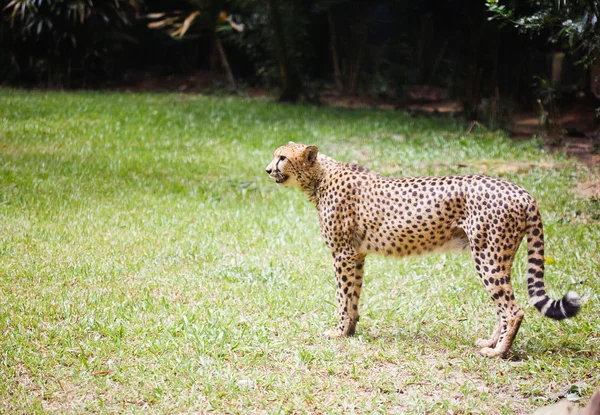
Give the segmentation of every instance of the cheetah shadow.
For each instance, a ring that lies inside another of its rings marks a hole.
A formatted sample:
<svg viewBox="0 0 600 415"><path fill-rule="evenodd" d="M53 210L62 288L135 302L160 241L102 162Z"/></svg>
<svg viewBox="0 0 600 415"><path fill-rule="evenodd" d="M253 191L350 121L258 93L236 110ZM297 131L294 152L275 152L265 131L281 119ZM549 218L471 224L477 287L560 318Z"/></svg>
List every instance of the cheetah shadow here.
<svg viewBox="0 0 600 415"><path fill-rule="evenodd" d="M423 356L431 353L451 355L458 353L463 356L467 353L483 357L479 352L480 348L475 345L476 336L482 337L486 333L470 333L474 335L458 335L450 331L440 332L434 329L419 330L387 329L382 330L363 327L357 330L356 336L363 342L371 344L398 345L405 343L417 343L421 345ZM517 363L537 359L542 356L552 356L569 359L578 358L597 358L597 353L593 350L582 348L582 344L576 340L568 338L556 344L540 344L539 339L532 337L521 341L517 340L508 356L504 360Z"/></svg>

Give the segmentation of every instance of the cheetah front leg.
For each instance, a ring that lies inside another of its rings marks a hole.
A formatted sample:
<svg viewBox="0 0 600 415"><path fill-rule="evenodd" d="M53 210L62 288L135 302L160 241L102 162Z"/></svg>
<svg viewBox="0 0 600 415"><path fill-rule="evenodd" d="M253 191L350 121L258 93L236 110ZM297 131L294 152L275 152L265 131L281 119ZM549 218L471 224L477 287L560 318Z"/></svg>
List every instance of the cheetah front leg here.
<svg viewBox="0 0 600 415"><path fill-rule="evenodd" d="M332 338L337 337L354 335L357 323L359 320L358 305L362 287L362 282L364 270L364 262L365 256L352 253L341 253L339 254L334 254L337 286L337 297L338 307L337 312L339 323L335 330L331 330L324 333L327 338Z"/></svg>

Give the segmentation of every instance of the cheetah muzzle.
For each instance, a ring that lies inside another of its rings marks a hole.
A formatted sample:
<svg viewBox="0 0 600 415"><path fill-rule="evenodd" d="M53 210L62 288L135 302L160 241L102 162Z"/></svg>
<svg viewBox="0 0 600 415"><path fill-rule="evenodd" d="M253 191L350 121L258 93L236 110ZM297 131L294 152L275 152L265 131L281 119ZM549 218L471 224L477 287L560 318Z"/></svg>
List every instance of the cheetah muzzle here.
<svg viewBox="0 0 600 415"><path fill-rule="evenodd" d="M289 163L285 156L280 156L275 159L269 165L266 169L267 174L274 179L277 184L283 184L291 177L287 174L282 174L281 167Z"/></svg>
<svg viewBox="0 0 600 415"><path fill-rule="evenodd" d="M471 251L477 273L496 307L497 322L491 338L477 341L481 354L490 357L507 357L524 315L516 301L511 283L511 265L521 241L526 235L528 252L527 287L531 304L544 316L558 320L575 316L580 308L580 296L570 291L559 300L552 300L546 293L544 278L544 243L542 223L536 200L522 187L504 180L477 175L465 176L398 178L385 177L358 165L339 162L318 152L317 146L290 143L275 150L273 159L265 170L278 184L300 188L317 207L321 234L332 253L337 283L338 323L335 329L324 333L329 338L354 334L359 317L358 304L362 288L365 256L373 253L399 257L464 249Z"/></svg>

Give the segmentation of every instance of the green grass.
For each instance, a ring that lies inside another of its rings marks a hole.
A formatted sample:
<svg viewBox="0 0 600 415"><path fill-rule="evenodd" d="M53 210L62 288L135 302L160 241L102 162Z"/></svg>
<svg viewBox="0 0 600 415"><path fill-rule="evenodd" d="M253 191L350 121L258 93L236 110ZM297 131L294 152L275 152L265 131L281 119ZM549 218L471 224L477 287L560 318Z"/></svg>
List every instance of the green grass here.
<svg viewBox="0 0 600 415"><path fill-rule="evenodd" d="M4 89L0 91L0 413L157 413L180 414L227 413L317 413L526 414L547 403L562 389L579 384L583 404L600 384L599 228L597 203L574 194L576 183L590 179L591 172L572 160L545 152L538 141L513 142L500 133L465 134L465 128L453 121L410 117L400 112L287 106L259 100L166 94L24 92ZM527 304L523 248L514 267L516 295L527 314L509 360L491 360L478 356L474 341L491 333L495 319L492 303L479 282L467 253L395 260L376 257L368 258L357 336L348 339L326 340L320 334L334 326L334 279L331 258L320 237L316 211L298 190L278 187L263 173L274 149L289 140L317 144L324 153L341 160L358 162L383 173L402 175L487 173L521 183L539 200L546 227L547 283L555 298L572 288L588 300L577 319L560 323L543 318Z"/></svg>

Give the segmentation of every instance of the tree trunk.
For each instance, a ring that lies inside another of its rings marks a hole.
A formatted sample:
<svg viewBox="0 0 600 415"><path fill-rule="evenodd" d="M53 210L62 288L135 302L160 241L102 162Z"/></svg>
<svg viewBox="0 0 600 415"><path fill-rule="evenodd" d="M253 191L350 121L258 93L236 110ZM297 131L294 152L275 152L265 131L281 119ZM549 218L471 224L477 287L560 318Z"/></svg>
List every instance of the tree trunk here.
<svg viewBox="0 0 600 415"><path fill-rule="evenodd" d="M280 13L278 0L265 0L269 15L271 26L273 33L273 43L275 50L279 68L280 78L281 94L278 101L285 102L296 102L298 99L302 90L300 79L298 74L291 64L285 40L282 21Z"/></svg>
<svg viewBox="0 0 600 415"><path fill-rule="evenodd" d="M215 74L219 72L220 68L219 63L220 59L218 47L219 38L218 37L217 26L218 26L223 3L223 0L211 0L209 8L210 18L210 70Z"/></svg>
<svg viewBox="0 0 600 415"><path fill-rule="evenodd" d="M237 92L237 86L228 60L222 45L221 41L217 38L216 46L220 57L221 63L226 73L228 79L233 90Z"/></svg>
<svg viewBox="0 0 600 415"><path fill-rule="evenodd" d="M330 31L330 37L332 57L333 62L334 76L335 83L337 92L342 93L344 88L343 87L342 78L339 61L337 49L337 38L336 34L334 21L331 9L328 9L328 16Z"/></svg>
<svg viewBox="0 0 600 415"><path fill-rule="evenodd" d="M357 53L354 64L351 66L351 70L349 86L350 93L357 96L359 87L359 80L361 68L367 46L367 28L366 17L359 26L358 33L358 47Z"/></svg>
<svg viewBox="0 0 600 415"><path fill-rule="evenodd" d="M446 51L449 43L447 39L445 39L442 43L440 50L439 50L431 68L429 76L427 80L427 84L430 84L434 82L434 79L442 59L445 54Z"/></svg>
<svg viewBox="0 0 600 415"><path fill-rule="evenodd" d="M479 52L481 43L482 25L486 22L485 13L481 7L473 8L468 0L464 0L464 10L466 14L469 34L470 52L467 58L468 65L467 67L466 92L465 90L464 110L467 118L475 120L479 117L479 105L481 101L481 92L483 73L483 69L479 61Z"/></svg>

